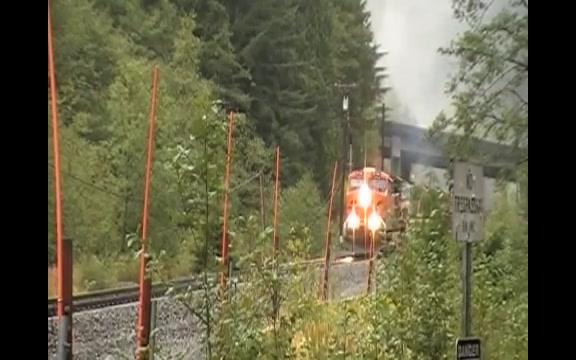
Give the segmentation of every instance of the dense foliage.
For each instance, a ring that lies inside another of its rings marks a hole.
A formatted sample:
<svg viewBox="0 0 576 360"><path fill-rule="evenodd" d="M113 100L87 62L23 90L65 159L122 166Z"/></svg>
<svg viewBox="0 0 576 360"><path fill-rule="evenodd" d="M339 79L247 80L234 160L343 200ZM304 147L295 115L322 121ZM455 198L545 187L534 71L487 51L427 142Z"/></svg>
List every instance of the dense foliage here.
<svg viewBox="0 0 576 360"><path fill-rule="evenodd" d="M369 140L378 92L377 57L363 0L60 0L54 2L54 22L61 128L65 234L73 238L77 262L74 277L78 290L89 290L135 280L137 268L134 255L141 215L148 104L152 64L161 68L150 222L153 268L167 278L214 269L221 229L226 117L219 104L227 103L243 111L235 119L230 222L231 255L242 271L244 282L235 294L213 293L213 284L206 282L204 297L194 299L187 293L174 295L207 327L204 340L209 358L260 359L296 358L309 359L338 358L451 359L454 341L459 331L459 247L450 236L448 194L432 189L415 189L411 202L413 219L398 248L378 260L374 292L363 298L325 303L318 301L318 278L312 268L279 276L270 254L274 145L281 145L280 259L304 259L321 252L324 235L328 180L341 147L341 90L335 83L356 83L350 94L351 119L356 137ZM506 10L485 25L482 20L485 2L480 0L454 1L458 16L476 24L446 51L460 58L462 67L451 90L456 110L454 116L439 118L438 128L455 128L469 135L481 130L524 147L527 134L527 105L514 92L527 77L526 15ZM486 241L474 246L473 333L484 338L485 358L527 359L527 162L517 169L521 193L511 200L503 192L487 222ZM51 139L49 132L48 263L54 262L53 208ZM502 77L509 78L497 92L481 91Z"/></svg>
<svg viewBox="0 0 576 360"><path fill-rule="evenodd" d="M210 358L259 359L287 358L306 359L448 359L454 357L454 342L460 332L461 281L460 245L454 241L450 232L449 195L439 190L416 188L412 198L412 220L399 248L378 260L374 291L366 296L326 303L318 299L319 273L312 267L277 274L272 258L259 251L245 255L244 260L252 265L254 270L242 275L244 282L241 287L224 297L216 295L193 302L187 297L178 296L183 303L195 304L190 309L204 309L207 303L211 311L211 334L204 337L203 345L210 344ZM488 219L486 242L473 247L473 289L472 334L482 337L484 358L527 359L528 324L527 319L527 234L519 203L501 192ZM354 279L364 284L365 279Z"/></svg>
<svg viewBox="0 0 576 360"><path fill-rule="evenodd" d="M321 218L331 169L341 150L341 90L334 85L339 82L354 82L357 86L351 92L351 117L360 133L369 127L362 119L370 114L377 98L377 81L375 63L378 57L369 25L369 14L360 0L332 1L322 0L240 1L214 0L167 0L145 1L60 0L53 3L53 20L62 148L65 235L74 239L76 257L120 258L129 253L128 242L138 231L141 216L146 137L152 65L159 65L160 76L150 218L150 236L153 252L163 249L174 262L189 261L188 270L197 267L193 262L208 230L211 254L216 253L220 230L226 118L221 103L244 112L236 120L231 186L231 231L242 236L236 229L266 220L265 226L271 225L273 147L280 144L282 157L282 208L287 210L280 233L287 238L292 227L297 231ZM54 262L54 235L51 135L49 130L48 263ZM294 217L294 192L310 192L308 199L309 211L319 215L302 222ZM318 249L320 237L313 228L311 250ZM203 202L207 193L209 200L208 210ZM260 195L260 174L262 179L262 199Z"/></svg>

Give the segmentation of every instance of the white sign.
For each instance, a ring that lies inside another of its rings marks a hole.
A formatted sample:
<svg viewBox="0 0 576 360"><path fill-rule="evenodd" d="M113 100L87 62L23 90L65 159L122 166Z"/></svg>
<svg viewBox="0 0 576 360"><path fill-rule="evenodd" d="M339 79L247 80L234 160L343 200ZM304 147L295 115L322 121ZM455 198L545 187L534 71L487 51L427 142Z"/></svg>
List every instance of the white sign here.
<svg viewBox="0 0 576 360"><path fill-rule="evenodd" d="M349 100L348 96L344 96L343 101L343 109L344 111L348 111L348 108Z"/></svg>
<svg viewBox="0 0 576 360"><path fill-rule="evenodd" d="M484 186L483 169L479 166L459 162L455 164L454 171L454 180L452 204L453 233L456 240L466 242L482 241L484 234Z"/></svg>

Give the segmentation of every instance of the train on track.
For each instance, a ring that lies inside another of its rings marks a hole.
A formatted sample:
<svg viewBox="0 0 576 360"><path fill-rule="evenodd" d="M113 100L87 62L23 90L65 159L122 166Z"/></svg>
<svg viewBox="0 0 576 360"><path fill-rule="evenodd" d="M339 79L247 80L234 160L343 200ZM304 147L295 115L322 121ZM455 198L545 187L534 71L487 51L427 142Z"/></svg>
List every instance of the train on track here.
<svg viewBox="0 0 576 360"><path fill-rule="evenodd" d="M364 167L364 168L350 172L346 186L345 201L345 218L341 240L345 247L353 253L360 252L370 253L370 248L378 251L391 239L394 233L402 232L405 228L405 223L407 204L403 191L404 181L384 171L380 171L372 167Z"/></svg>

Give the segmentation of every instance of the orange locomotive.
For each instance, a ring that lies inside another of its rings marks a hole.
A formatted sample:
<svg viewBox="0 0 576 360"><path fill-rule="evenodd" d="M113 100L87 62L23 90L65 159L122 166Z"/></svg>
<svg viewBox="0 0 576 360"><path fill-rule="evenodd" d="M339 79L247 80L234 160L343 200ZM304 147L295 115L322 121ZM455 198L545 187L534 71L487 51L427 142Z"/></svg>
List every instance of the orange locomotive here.
<svg viewBox="0 0 576 360"><path fill-rule="evenodd" d="M380 236L377 235L386 231L386 221L393 212L395 205L395 201L393 193L393 178L385 172L377 170L371 167L365 167L365 168L351 172L348 177L348 185L346 193L345 206L346 218L343 231L345 243L352 247L352 251L358 250L363 251L368 251L373 238L378 244Z"/></svg>

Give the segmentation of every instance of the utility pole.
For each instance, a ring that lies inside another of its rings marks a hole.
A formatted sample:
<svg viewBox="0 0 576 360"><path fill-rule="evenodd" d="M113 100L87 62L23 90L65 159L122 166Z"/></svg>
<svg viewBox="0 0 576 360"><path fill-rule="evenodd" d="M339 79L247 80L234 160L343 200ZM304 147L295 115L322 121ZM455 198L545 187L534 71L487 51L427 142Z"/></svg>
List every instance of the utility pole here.
<svg viewBox="0 0 576 360"><path fill-rule="evenodd" d="M382 171L386 170L384 169L385 161L385 143L384 139L385 129L385 124L386 118L385 120L386 112L386 107L385 102L383 102L381 112L382 110L381 119L381 126L380 130L381 134L381 166L380 170Z"/></svg>
<svg viewBox="0 0 576 360"><path fill-rule="evenodd" d="M346 162L346 148L348 142L348 152L349 156L348 165L349 173L351 172L352 164L352 141L350 127L349 104L349 100L348 96L344 96L343 101L343 110L345 113L345 121L343 125L343 138L342 161L342 169L344 170ZM339 235L342 239L343 231L343 225L345 213L345 184L346 172L342 170L340 192L341 194L339 224Z"/></svg>
<svg viewBox="0 0 576 360"><path fill-rule="evenodd" d="M344 166L346 163L346 146L348 143L348 173L352 172L352 138L350 126L350 117L349 96L350 90L356 87L356 83L348 83L346 84L338 83L334 85L340 89L344 89L344 92L342 105L342 109L345 115L345 120L343 123L343 136L342 161L342 171L340 191L341 199L340 205L339 228L339 234L340 240L342 240L345 209L345 185L346 173L344 170Z"/></svg>
<svg viewBox="0 0 576 360"><path fill-rule="evenodd" d="M386 113L386 102L384 98L386 94L390 89L390 87L383 86L383 83L388 76L386 73L386 67L380 66L375 68L376 72L376 77L378 80L379 85L377 91L378 100L381 101L381 119L380 125L381 149L381 163L380 170L385 172L385 141L384 139L385 135ZM377 55L384 56L388 54L388 52L381 52Z"/></svg>

